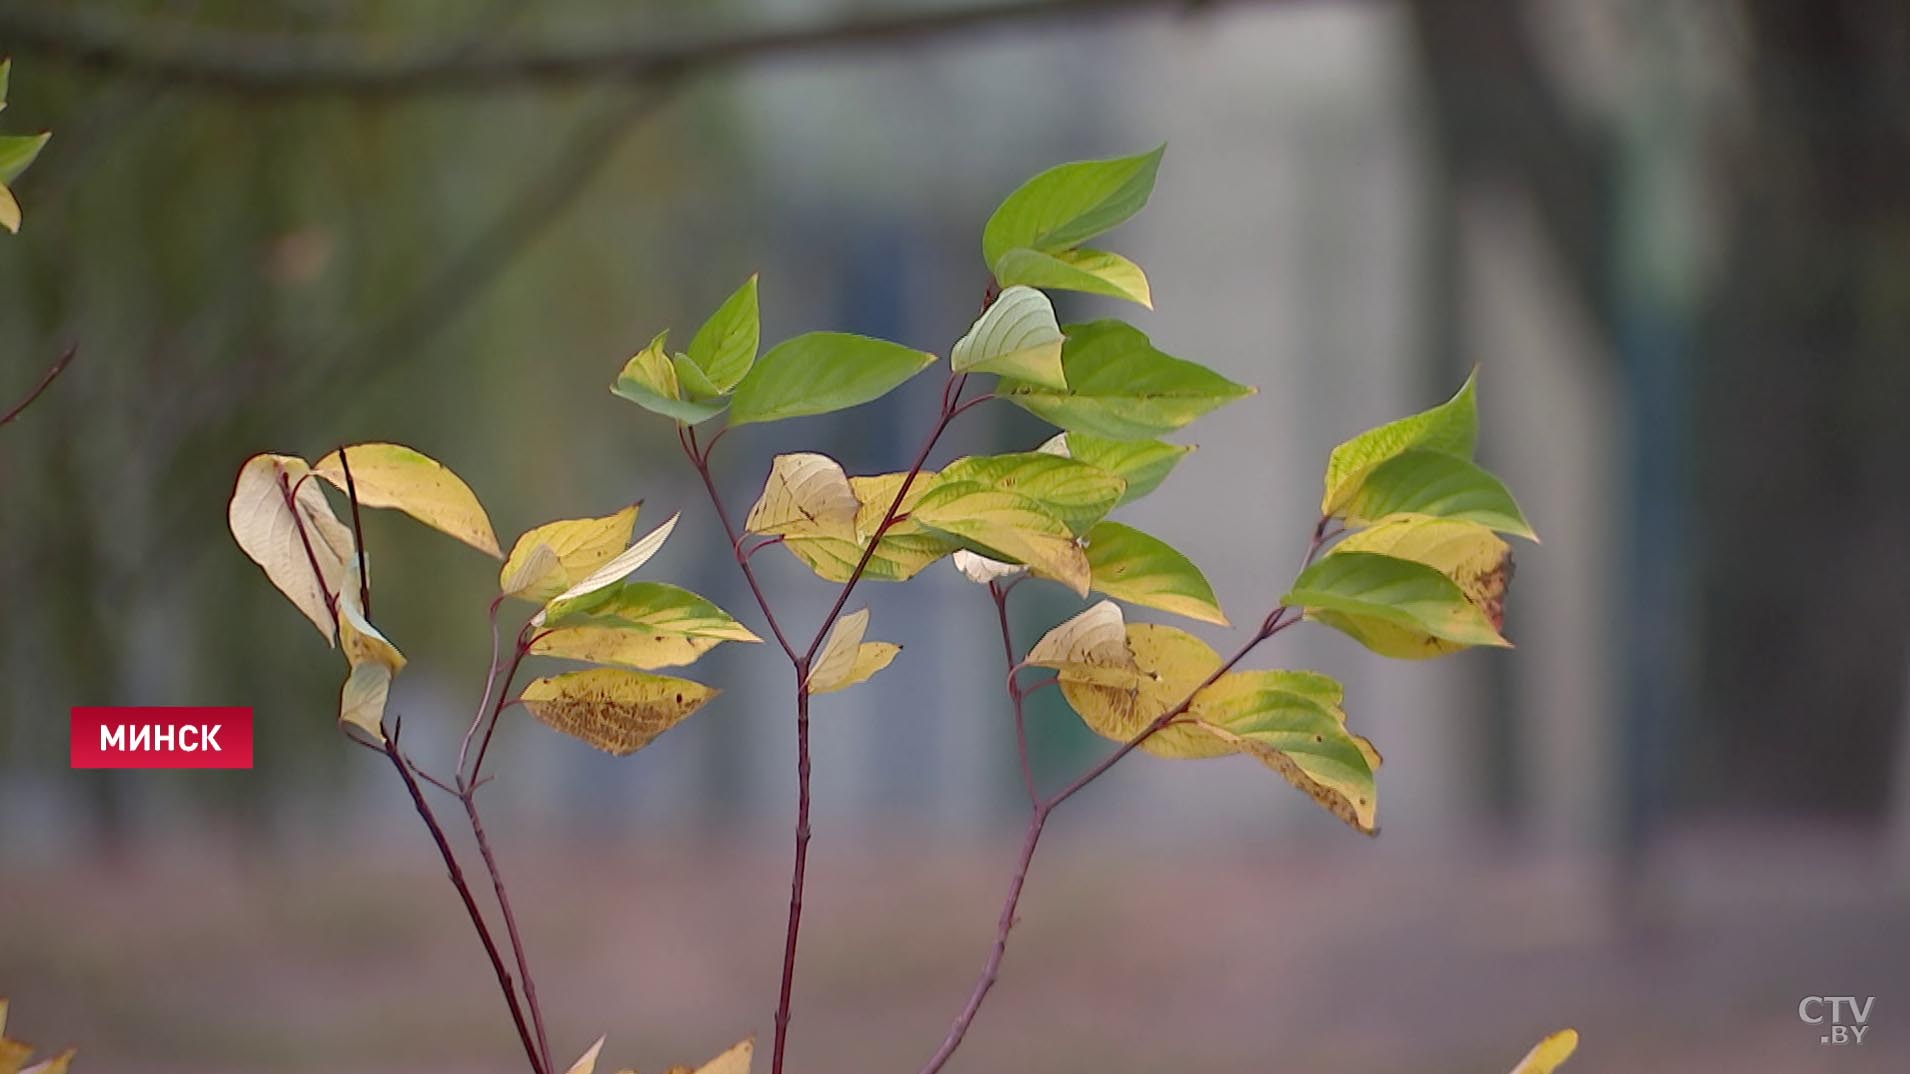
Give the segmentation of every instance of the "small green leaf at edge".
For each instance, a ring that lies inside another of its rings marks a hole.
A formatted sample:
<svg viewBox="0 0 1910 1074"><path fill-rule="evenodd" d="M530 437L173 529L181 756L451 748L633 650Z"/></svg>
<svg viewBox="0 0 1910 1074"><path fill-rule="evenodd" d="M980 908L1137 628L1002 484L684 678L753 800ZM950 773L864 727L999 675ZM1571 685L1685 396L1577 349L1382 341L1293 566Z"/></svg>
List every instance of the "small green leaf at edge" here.
<svg viewBox="0 0 1910 1074"><path fill-rule="evenodd" d="M1144 207L1153 189L1159 163L1166 148L1164 144L1136 156L1065 163L1047 169L1022 184L1001 203L985 225L983 235L984 262L993 267L1004 252L1020 246L1047 252L1072 248L1127 221Z"/></svg>

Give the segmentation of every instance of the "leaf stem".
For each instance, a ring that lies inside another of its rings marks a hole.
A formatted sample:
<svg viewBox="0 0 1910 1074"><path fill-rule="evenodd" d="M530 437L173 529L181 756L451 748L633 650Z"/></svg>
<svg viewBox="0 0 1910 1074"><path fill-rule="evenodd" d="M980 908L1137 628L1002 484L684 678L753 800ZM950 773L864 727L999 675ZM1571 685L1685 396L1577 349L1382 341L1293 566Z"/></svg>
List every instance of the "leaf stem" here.
<svg viewBox="0 0 1910 1074"><path fill-rule="evenodd" d="M77 352L77 343L68 346L46 371L33 389L13 407L0 417L0 427L11 423L42 395L66 369L75 357Z"/></svg>
<svg viewBox="0 0 1910 1074"><path fill-rule="evenodd" d="M360 504L348 458L348 449L343 444L337 449L346 483L348 499L350 506L356 555L359 571L359 583L361 602L361 610L366 619L370 620L372 614L370 585L362 527Z"/></svg>
<svg viewBox="0 0 1910 1074"><path fill-rule="evenodd" d="M747 555L741 549L741 534L734 525L715 483L708 462L708 453L698 451L695 432L692 427L678 424L679 442L700 477L732 549L733 555L758 606L778 643L793 663L799 655L788 640L768 601Z"/></svg>

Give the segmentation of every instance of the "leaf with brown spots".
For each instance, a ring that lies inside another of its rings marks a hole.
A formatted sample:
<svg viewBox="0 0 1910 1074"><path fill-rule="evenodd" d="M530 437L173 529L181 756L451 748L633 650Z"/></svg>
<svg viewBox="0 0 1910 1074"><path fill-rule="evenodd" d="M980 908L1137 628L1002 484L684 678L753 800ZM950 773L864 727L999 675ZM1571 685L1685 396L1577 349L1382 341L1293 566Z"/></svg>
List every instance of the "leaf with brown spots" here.
<svg viewBox="0 0 1910 1074"><path fill-rule="evenodd" d="M720 692L694 681L609 668L602 668L534 680L519 696L526 709L544 724L614 755L623 756L639 750L690 715Z"/></svg>

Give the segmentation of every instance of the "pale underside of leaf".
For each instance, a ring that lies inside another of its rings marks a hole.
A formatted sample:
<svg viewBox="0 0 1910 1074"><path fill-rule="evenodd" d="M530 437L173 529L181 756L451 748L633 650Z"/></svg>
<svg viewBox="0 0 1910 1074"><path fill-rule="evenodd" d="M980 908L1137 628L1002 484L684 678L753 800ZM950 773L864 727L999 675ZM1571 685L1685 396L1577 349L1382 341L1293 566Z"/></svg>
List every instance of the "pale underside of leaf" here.
<svg viewBox="0 0 1910 1074"><path fill-rule="evenodd" d="M1024 565L997 561L964 549L958 549L953 553L952 564L962 576L975 583L985 585L1000 579L1024 573L1028 568Z"/></svg>
<svg viewBox="0 0 1910 1074"><path fill-rule="evenodd" d="M642 748L716 696L719 691L698 682L607 667L538 679L526 686L520 698L526 709L546 725L614 755L625 756Z"/></svg>
<svg viewBox="0 0 1910 1074"><path fill-rule="evenodd" d="M344 586L355 547L351 529L339 520L317 484L309 480L310 469L303 460L291 456L260 454L248 460L239 473L228 511L229 528L239 546L266 574L269 580L307 617L331 645L335 643L337 628L331 601ZM286 488L295 489L292 499L297 511L287 503Z"/></svg>
<svg viewBox="0 0 1910 1074"><path fill-rule="evenodd" d="M606 1038L600 1037L569 1069L568 1074L594 1074L598 1059Z"/></svg>
<svg viewBox="0 0 1910 1074"><path fill-rule="evenodd" d="M857 519L862 506L846 473L834 459L818 453L795 453L776 456L762 493L745 520L745 529L752 533L789 537L825 537L854 542L857 538Z"/></svg>
<svg viewBox="0 0 1910 1074"><path fill-rule="evenodd" d="M1052 629L1028 651L1023 663L1053 669L1069 680L1084 683L1100 683L1122 688L1133 687L1141 673L1135 655L1128 642L1127 627L1119 604L1104 599Z"/></svg>
<svg viewBox="0 0 1910 1074"><path fill-rule="evenodd" d="M500 572L500 592L535 603L543 604L601 567L629 545L640 506L634 503L608 516L554 521L529 529L517 539Z"/></svg>
<svg viewBox="0 0 1910 1074"><path fill-rule="evenodd" d="M805 687L811 695L834 692L867 680L894 660L901 650L894 643L864 641L869 615L866 608L839 618L831 629L806 681Z"/></svg>
<svg viewBox="0 0 1910 1074"><path fill-rule="evenodd" d="M566 601L581 597L617 583L639 568L657 553L668 538L680 517L677 513L619 554L605 561L593 571L546 603L546 607L533 618L533 623L540 625L553 615L552 608Z"/></svg>
<svg viewBox="0 0 1910 1074"><path fill-rule="evenodd" d="M361 506L397 509L419 521L493 557L503 559L490 519L473 492L458 476L438 461L403 445L387 443L366 443L344 447L352 476L348 483L338 450L326 455L315 464L313 470L343 492L350 484Z"/></svg>
<svg viewBox="0 0 1910 1074"><path fill-rule="evenodd" d="M1006 287L951 351L951 368L957 372L983 372L1011 376L1058 390L1067 387L1060 360L1064 339L1050 300L1039 291L1022 285Z"/></svg>

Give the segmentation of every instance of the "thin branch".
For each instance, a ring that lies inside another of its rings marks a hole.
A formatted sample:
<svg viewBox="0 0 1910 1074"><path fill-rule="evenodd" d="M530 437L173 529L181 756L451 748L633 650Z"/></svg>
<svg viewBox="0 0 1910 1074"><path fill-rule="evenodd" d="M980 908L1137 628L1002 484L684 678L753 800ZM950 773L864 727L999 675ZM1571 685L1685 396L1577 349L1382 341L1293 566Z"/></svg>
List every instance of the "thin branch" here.
<svg viewBox="0 0 1910 1074"><path fill-rule="evenodd" d="M548 1074L523 1013L513 980L441 825L432 810L399 747L400 723L394 722L385 737L384 752L406 786L416 810L428 829L440 853L454 887L457 891L486 951L510 1010L517 1031L534 1074Z"/></svg>
<svg viewBox="0 0 1910 1074"><path fill-rule="evenodd" d="M937 1074L960 1046L990 990L997 982L1021 896L1045 823L1055 809L1094 782L1142 744L1187 712L1198 695L1234 668L1259 645L1300 621L1299 611L1280 604L1267 615L1254 635L1233 655L1175 705L1051 797L1043 799L1036 794L1031 777L1028 782L1032 807L1023 845L1011 878L989 955L964 1007L957 1015L941 1045L921 1070L921 1074ZM1015 710L1018 732L1022 734L1023 772L1029 771L1022 711L1025 694L1013 676L1019 665L1010 636L1004 596L993 583L1009 669L1007 688ZM1300 569L1305 570L1325 542L1328 519L1323 519L1315 526Z"/></svg>
<svg viewBox="0 0 1910 1074"><path fill-rule="evenodd" d="M355 549L359 571L361 610L368 621L372 615L370 584L362 526L360 503L348 458L348 449L341 444L338 453L346 483L354 536Z"/></svg>
<svg viewBox="0 0 1910 1074"><path fill-rule="evenodd" d="M464 780L470 749L476 733L490 707L500 665L499 655L501 644L498 623L499 610L505 598L501 595L490 602L488 616L492 645L485 686L472 720L463 737L458 756L456 771L460 780Z"/></svg>
<svg viewBox="0 0 1910 1074"><path fill-rule="evenodd" d="M152 20L128 20L50 12L44 4L11 5L0 11L0 36L14 49L122 76L174 86L248 94L322 94L369 97L409 94L465 94L590 82L641 82L679 78L759 61L872 46L900 46L961 35L1118 14L1215 7L1218 0L1011 0L898 14L858 15L802 26L762 27L725 34L663 39L636 28L616 32L600 29L578 42L511 47L491 36L373 49L358 39L160 27Z"/></svg>
<svg viewBox="0 0 1910 1074"><path fill-rule="evenodd" d="M810 839L810 779L809 710L810 696L806 683L807 659L798 662L797 679L797 715L799 796L791 884L791 895L786 923L785 946L780 982L779 1000L775 1019L771 1074L781 1074L786 1050L787 1033L791 1018L794 977L805 881L807 849Z"/></svg>
<svg viewBox="0 0 1910 1074"><path fill-rule="evenodd" d="M1035 780L1026 725L1025 704L1026 693L1016 680L1019 661L1016 655L1007 607L1007 591L992 579L988 585L988 591L996 610L1000 634L1008 667L1007 688L1012 704L1020 769L1031 807L1038 810L1040 806L1040 796Z"/></svg>
<svg viewBox="0 0 1910 1074"><path fill-rule="evenodd" d="M546 1071L555 1071L534 977L529 966L525 948L503 878L477 808L475 798L476 785L468 785L460 795L482 858L489 873L511 945L543 1061Z"/></svg>
<svg viewBox="0 0 1910 1074"><path fill-rule="evenodd" d="M741 551L742 534L734 525L715 483L709 466L707 453L698 453L693 430L687 431L679 426L679 440L686 455L699 475L749 588L773 635L793 664L799 660L799 655L787 638L769 603L765 592L757 578L748 556Z"/></svg>
<svg viewBox="0 0 1910 1074"><path fill-rule="evenodd" d="M63 373L77 354L77 343L69 345L47 370L34 388L16 405L0 417L0 427L11 423L46 391L53 381Z"/></svg>

